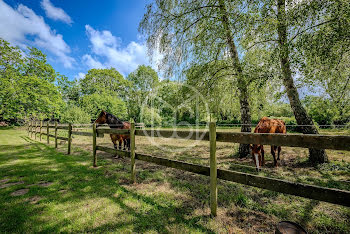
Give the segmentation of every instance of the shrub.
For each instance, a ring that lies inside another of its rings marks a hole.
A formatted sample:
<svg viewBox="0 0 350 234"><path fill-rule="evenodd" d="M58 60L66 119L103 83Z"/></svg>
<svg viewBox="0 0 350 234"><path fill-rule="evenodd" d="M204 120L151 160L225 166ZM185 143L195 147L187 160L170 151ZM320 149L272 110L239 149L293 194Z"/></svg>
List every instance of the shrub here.
<svg viewBox="0 0 350 234"><path fill-rule="evenodd" d="M125 102L124 102L117 96L113 94L110 94L106 93L102 94L94 93L95 94L88 95L84 95L80 100L80 105L84 110L84 111L88 113L90 118L92 119L96 119L98 115L101 111L102 110L106 111L116 116L121 119L125 120L127 117L127 110Z"/></svg>
<svg viewBox="0 0 350 234"><path fill-rule="evenodd" d="M145 107L141 109L141 121L147 125L161 125L162 121L162 119L158 112L159 111L153 108Z"/></svg>
<svg viewBox="0 0 350 234"><path fill-rule="evenodd" d="M328 125L332 124L332 119L336 116L337 112L334 107L329 100L321 97L313 96L307 96L304 101L306 105L309 114L315 122L319 124L320 125Z"/></svg>
<svg viewBox="0 0 350 234"><path fill-rule="evenodd" d="M81 123L90 123L91 119L88 113L86 113L83 109L79 107L74 105L71 105L67 107L66 108L63 112L60 119L62 123L76 123L74 124Z"/></svg>

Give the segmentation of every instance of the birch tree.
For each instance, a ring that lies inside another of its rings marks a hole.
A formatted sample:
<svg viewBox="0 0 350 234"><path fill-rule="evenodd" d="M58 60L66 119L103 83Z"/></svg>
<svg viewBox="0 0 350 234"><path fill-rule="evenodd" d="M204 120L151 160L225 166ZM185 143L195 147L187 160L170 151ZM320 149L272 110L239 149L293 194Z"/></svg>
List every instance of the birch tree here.
<svg viewBox="0 0 350 234"><path fill-rule="evenodd" d="M239 51L239 47L237 44L243 26L244 26L249 5L245 4L242 5L242 1L233 1L227 2L223 0L192 1L186 0L175 1L169 0L161 1L159 0L147 6L147 10L140 24L140 30L146 37L150 54L155 54L155 52L160 52L162 56L160 65L167 75L171 76L175 74L179 75L184 71L197 64L212 64L229 58L230 61L224 69L230 70L237 82L239 94L240 114L242 125L241 132L250 132L251 117L249 101L248 84L240 56L244 54ZM246 156L249 152L249 146L241 144L239 148L239 152L240 156Z"/></svg>

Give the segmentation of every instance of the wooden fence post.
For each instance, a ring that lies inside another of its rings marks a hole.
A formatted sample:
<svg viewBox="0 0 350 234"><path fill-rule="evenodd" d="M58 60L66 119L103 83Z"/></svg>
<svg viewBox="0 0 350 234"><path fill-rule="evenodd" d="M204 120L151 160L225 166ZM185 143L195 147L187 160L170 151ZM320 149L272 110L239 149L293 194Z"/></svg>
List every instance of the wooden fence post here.
<svg viewBox="0 0 350 234"><path fill-rule="evenodd" d="M210 150L210 201L211 215L216 217L217 213L217 168L216 147L216 123L214 122L210 122L209 127Z"/></svg>
<svg viewBox="0 0 350 234"><path fill-rule="evenodd" d="M58 148L57 135L57 121L55 121L55 148Z"/></svg>
<svg viewBox="0 0 350 234"><path fill-rule="evenodd" d="M28 136L29 138L30 133L30 129L31 125L30 121L28 121L28 129L27 127Z"/></svg>
<svg viewBox="0 0 350 234"><path fill-rule="evenodd" d="M42 139L42 126L43 122L41 119L40 124L40 142Z"/></svg>
<svg viewBox="0 0 350 234"><path fill-rule="evenodd" d="M68 150L67 154L70 154L71 153L71 149L72 135L72 125L73 124L69 123L68 128Z"/></svg>
<svg viewBox="0 0 350 234"><path fill-rule="evenodd" d="M131 120L130 123L131 123L130 134L130 147L131 165L131 179L133 183L136 183L136 174L135 157L135 124L134 120Z"/></svg>
<svg viewBox="0 0 350 234"><path fill-rule="evenodd" d="M33 119L31 122L31 137L32 139L33 131Z"/></svg>
<svg viewBox="0 0 350 234"><path fill-rule="evenodd" d="M35 131L34 136L35 134L35 141L37 137L37 133L38 123L36 120L35 125Z"/></svg>
<svg viewBox="0 0 350 234"><path fill-rule="evenodd" d="M47 121L47 144L49 144L49 121Z"/></svg>
<svg viewBox="0 0 350 234"><path fill-rule="evenodd" d="M93 167L97 167L97 163L96 148L96 123L94 123L93 126Z"/></svg>

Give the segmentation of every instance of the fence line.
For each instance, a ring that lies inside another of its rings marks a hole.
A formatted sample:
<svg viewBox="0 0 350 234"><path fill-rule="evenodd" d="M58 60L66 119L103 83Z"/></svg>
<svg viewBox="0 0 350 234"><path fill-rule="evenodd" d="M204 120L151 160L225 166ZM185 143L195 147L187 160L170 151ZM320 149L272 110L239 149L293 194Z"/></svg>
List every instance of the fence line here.
<svg viewBox="0 0 350 234"><path fill-rule="evenodd" d="M312 185L297 183L279 179L264 177L247 173L221 169L217 169L217 178L246 185L269 190L302 197L350 207L350 191L328 188ZM206 166L179 161L143 154L136 153L135 158L139 160L153 163L159 165L173 168L206 176L210 176L210 167ZM127 151L117 150L113 148L101 146L97 146L97 150L98 150L114 154L117 152L119 156L130 157L130 152Z"/></svg>
<svg viewBox="0 0 350 234"><path fill-rule="evenodd" d="M210 176L210 201L211 213L215 216L217 212L217 178L242 184L269 190L302 197L341 205L350 207L350 191L341 190L298 183L272 178L265 177L236 171L216 169L216 141L249 144L258 144L297 147L327 149L346 150L350 150L350 136L328 136L304 134L274 134L223 132L217 131L215 123L210 123L209 131L181 131L159 130L135 130L135 124L131 122L131 130L111 128L97 128L95 123L92 126L92 133L72 131L72 125L64 126L58 126L55 123L55 135L49 134L49 125L47 122L47 134L43 133L41 135L46 135L49 143L49 137L55 137L55 142L58 139L71 140L72 135L92 136L93 140L93 166L97 167L97 151L103 151L131 158L131 180L136 183L136 174L135 159L153 163L159 165L178 169L202 175ZM135 135L141 136L199 140L209 141L210 151L210 167L143 154L135 153ZM104 134L130 134L131 146L131 152L118 150L111 148L97 145L97 137ZM58 137L57 132L58 129L68 130L68 138ZM32 122L28 128L28 134L33 132L37 133L37 128L33 129L34 123ZM68 155L70 152L71 144L68 144Z"/></svg>

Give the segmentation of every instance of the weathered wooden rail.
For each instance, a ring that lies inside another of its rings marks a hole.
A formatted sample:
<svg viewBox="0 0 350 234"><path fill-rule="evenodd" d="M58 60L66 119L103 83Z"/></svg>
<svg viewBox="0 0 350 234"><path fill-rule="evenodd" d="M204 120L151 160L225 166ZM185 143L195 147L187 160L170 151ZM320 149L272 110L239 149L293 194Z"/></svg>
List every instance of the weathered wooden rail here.
<svg viewBox="0 0 350 234"><path fill-rule="evenodd" d="M135 160L139 160L148 162L163 166L182 170L201 175L210 176L210 205L212 214L216 216L217 210L217 178L255 187L297 196L331 203L350 207L350 191L342 190L292 182L273 178L264 177L252 174L235 171L219 169L217 168L216 149L216 142L225 142L251 144L260 144L282 146L325 149L340 150L350 150L350 136L332 136L292 134L269 134L225 132L216 131L216 127L215 123L209 123L209 131L204 131L198 130L194 131L182 130L178 131L168 130L136 130L135 124L132 121L130 130L101 127L97 129L95 123L92 127L92 132L83 132L71 131L71 135L93 136L93 165L97 167L97 151L102 151L131 158L131 180L136 183L136 167ZM135 153L135 135L141 136L199 140L209 141L210 151L210 166L205 166L143 154ZM130 134L131 146L130 152L118 150L112 148L97 145L97 137L104 134ZM55 132L59 129L71 129L70 125L63 128L55 127ZM28 126L28 133L31 132L34 125Z"/></svg>
<svg viewBox="0 0 350 234"><path fill-rule="evenodd" d="M350 207L350 191L341 190L317 186L291 182L289 181L255 175L236 171L217 169L217 178L242 184L264 189L307 198L342 205ZM143 154L135 153L135 159L152 163L159 165L173 168L206 176L210 176L210 167L206 166L179 161ZM118 155L125 157L130 157L130 152L119 150L113 148L101 146L97 146L96 150L107 152L113 154L118 153Z"/></svg>
<svg viewBox="0 0 350 234"><path fill-rule="evenodd" d="M70 124L62 125L58 125L56 121L54 125L47 123L46 122L46 127L44 124L43 126L43 121L40 121L40 126L38 122L31 121L28 126L27 130L29 135L33 136L34 133L35 140L38 133L40 136L40 141L42 140L42 136L46 136L47 138L47 142L49 145L50 141L50 137L54 138L55 144L55 148L57 148L58 144L57 140L62 140L67 141L67 153L69 154L71 153L72 137L73 135L88 136L92 137L93 136L92 132L82 132L78 131L77 127L80 130L87 129L91 129L92 125L92 124L87 125L85 124L80 124L74 125ZM58 130L66 130L68 135L68 137L66 137L58 136ZM54 134L50 134L50 129L54 129ZM47 128L46 129L46 133L42 131L43 127ZM101 134L97 137L103 137L103 134ZM73 126L74 128L75 131L73 131ZM39 127L39 132L38 130Z"/></svg>
<svg viewBox="0 0 350 234"><path fill-rule="evenodd" d="M350 136L335 136L323 135L301 134L278 134L256 133L228 132L224 132L216 131L216 141L221 142L225 142L249 144L255 144L270 145L294 147L327 149L342 150L350 150ZM192 131L181 130L177 131L165 130L136 130L134 135L154 137L172 138L179 139L200 140L209 141L209 131L202 131L198 130Z"/></svg>

